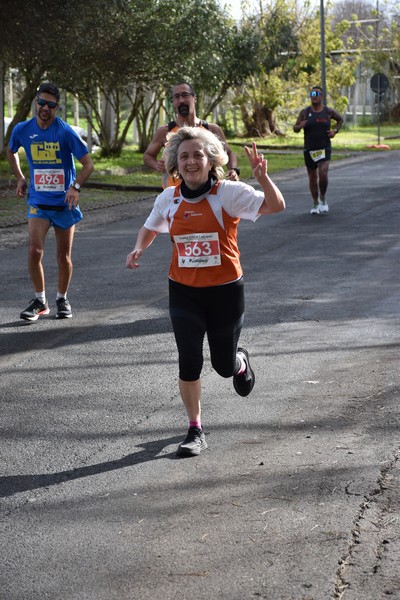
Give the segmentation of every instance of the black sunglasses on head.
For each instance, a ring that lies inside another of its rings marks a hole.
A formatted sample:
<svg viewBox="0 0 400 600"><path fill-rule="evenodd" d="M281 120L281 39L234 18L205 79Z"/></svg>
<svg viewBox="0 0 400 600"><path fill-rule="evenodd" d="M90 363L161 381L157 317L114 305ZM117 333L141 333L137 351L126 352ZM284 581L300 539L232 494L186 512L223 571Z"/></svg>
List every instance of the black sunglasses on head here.
<svg viewBox="0 0 400 600"><path fill-rule="evenodd" d="M55 109L58 105L58 103L53 101L48 101L41 98L37 98L36 100L38 105L42 107L43 107L47 105L50 109Z"/></svg>

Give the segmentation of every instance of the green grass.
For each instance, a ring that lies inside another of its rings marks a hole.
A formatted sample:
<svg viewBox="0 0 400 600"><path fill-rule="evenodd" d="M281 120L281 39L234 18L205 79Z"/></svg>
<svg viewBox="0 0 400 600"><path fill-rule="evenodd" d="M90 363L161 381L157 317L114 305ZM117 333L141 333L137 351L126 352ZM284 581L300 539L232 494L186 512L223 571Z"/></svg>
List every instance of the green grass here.
<svg viewBox="0 0 400 600"><path fill-rule="evenodd" d="M378 128L375 124L374 126L359 127L345 126L333 140L333 148L340 150L362 151L371 150L369 146L378 143ZM303 139L303 132L297 134L289 129L285 136L273 136L268 138L264 138L260 143L265 144L272 148L286 146L290 148L297 147L301 147ZM387 144L394 150L400 150L400 123L398 124L384 124L380 126L380 143ZM235 138L231 143L240 143L241 139Z"/></svg>
<svg viewBox="0 0 400 600"><path fill-rule="evenodd" d="M160 186L160 174L143 166L143 156L134 145L126 147L119 158L105 159L94 153L95 171L90 180L93 183ZM256 140L268 160L268 172L272 174L283 170L304 167L302 148L303 134L290 132L284 137L272 137ZM339 160L356 151L380 152L382 151L367 147L377 143L378 139L377 127L371 127L343 128L333 141L332 160ZM15 180L11 174L6 160L0 160L0 180L10 182L12 186L7 189L0 189L0 227L10 226L25 223L26 200L17 198L15 194ZM82 191L80 204L84 212L90 210L91 206L109 206L117 203L128 202L137 197L156 194L152 192L115 191L87 187ZM237 155L242 180L252 177L250 167L243 149L245 145L251 145L252 139L232 138L228 142ZM383 124L380 129L380 142L389 145L392 150L400 150L400 125L391 125ZM23 172L28 173L27 161L22 151L20 156ZM77 169L81 168L78 162Z"/></svg>
<svg viewBox="0 0 400 600"><path fill-rule="evenodd" d="M143 155L137 151L137 146L132 145L126 147L119 158L102 158L97 154L93 154L95 169L90 181L110 184L141 185L160 186L160 174L147 168L143 164ZM278 171L304 166L302 150L303 134L289 131L287 135L278 137L274 136L256 140L268 159L268 171L272 174ZM333 141L333 159L339 159L340 155L335 155L335 150L344 152L365 151L375 152L380 151L367 147L377 143L378 139L377 126L355 128L349 127L343 128ZM252 174L243 147L252 143L252 139L233 138L228 140L238 158L238 165L241 170L241 179L249 178ZM393 125L383 124L380 129L380 142L388 144L393 149L400 150L400 125ZM12 180L7 161L0 160L0 179ZM21 152L21 162L24 173L28 171L25 156ZM81 164L77 163L78 171Z"/></svg>
<svg viewBox="0 0 400 600"><path fill-rule="evenodd" d="M107 190L91 188L86 188L81 192L80 206L84 214L92 208L106 208L118 204L120 204L148 196L156 197L154 192L143 192L127 191L123 192L112 190ZM0 189L0 228L20 225L26 223L26 215L27 211L26 202L26 198L18 198L15 194L14 187L4 189Z"/></svg>

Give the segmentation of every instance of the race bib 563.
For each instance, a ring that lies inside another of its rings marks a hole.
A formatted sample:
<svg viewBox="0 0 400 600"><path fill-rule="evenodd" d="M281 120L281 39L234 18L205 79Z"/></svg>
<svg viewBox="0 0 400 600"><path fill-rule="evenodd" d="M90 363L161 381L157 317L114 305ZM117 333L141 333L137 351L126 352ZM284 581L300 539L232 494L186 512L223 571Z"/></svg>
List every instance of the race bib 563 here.
<svg viewBox="0 0 400 600"><path fill-rule="evenodd" d="M178 263L179 267L211 267L221 265L221 259L218 233L196 233L178 236L174 236L174 240L178 254Z"/></svg>

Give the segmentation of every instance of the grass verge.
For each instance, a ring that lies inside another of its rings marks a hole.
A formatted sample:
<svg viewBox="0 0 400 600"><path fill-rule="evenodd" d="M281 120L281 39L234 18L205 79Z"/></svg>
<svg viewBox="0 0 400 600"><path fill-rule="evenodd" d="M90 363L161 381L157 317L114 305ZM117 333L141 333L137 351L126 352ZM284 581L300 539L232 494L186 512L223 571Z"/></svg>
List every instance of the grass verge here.
<svg viewBox="0 0 400 600"><path fill-rule="evenodd" d="M90 180L91 185L95 183L137 186L160 186L160 175L143 166L143 153L139 153L136 146L127 146L119 158L103 158L96 154L93 155L95 170ZM285 170L304 166L302 147L303 135L290 132L284 137L272 137L256 140L268 160L268 170L270 174ZM374 152L383 151L369 146L377 145L377 127L345 128L335 137L332 144L333 150L332 159L337 160L355 152L363 151ZM0 160L0 180L10 185L0 190L0 227L11 226L25 221L26 201L15 197L15 181L11 174L6 160ZM143 196L144 192L105 190L88 187L83 189L81 196L81 205L83 210L89 210L94 207L110 206L130 201ZM233 138L228 141L237 155L242 179L250 178L252 173L243 149L245 145L251 145L252 139ZM400 125L383 125L380 129L381 143L388 144L392 150L400 150ZM22 151L20 157L23 172L28 173L27 161ZM77 163L78 171L81 164Z"/></svg>

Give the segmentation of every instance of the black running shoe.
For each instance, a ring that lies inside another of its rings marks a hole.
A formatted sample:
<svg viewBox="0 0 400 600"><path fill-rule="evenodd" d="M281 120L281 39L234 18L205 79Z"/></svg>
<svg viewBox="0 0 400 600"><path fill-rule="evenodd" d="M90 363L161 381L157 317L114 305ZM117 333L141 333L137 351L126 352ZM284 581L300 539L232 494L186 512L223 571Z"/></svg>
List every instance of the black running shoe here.
<svg viewBox="0 0 400 600"><path fill-rule="evenodd" d="M56 318L70 318L72 317L72 313L71 306L67 298L60 298L56 300L57 310Z"/></svg>
<svg viewBox="0 0 400 600"><path fill-rule="evenodd" d="M207 444L205 439L205 435L203 430L196 427L190 427L187 435L185 439L178 447L177 452L177 456L186 457L195 456L199 455L201 451L207 448Z"/></svg>
<svg viewBox="0 0 400 600"><path fill-rule="evenodd" d="M246 369L244 373L235 375L233 377L233 383L235 390L239 395L244 397L248 396L251 392L254 386L255 382L255 375L250 365L249 355L246 349L242 348L238 348L238 354L241 354L246 364Z"/></svg>
<svg viewBox="0 0 400 600"><path fill-rule="evenodd" d="M32 300L30 304L24 311L20 313L20 318L26 320L30 321L34 321L38 320L39 316L43 316L49 314L50 310L47 301L43 303L38 299L36 298Z"/></svg>

